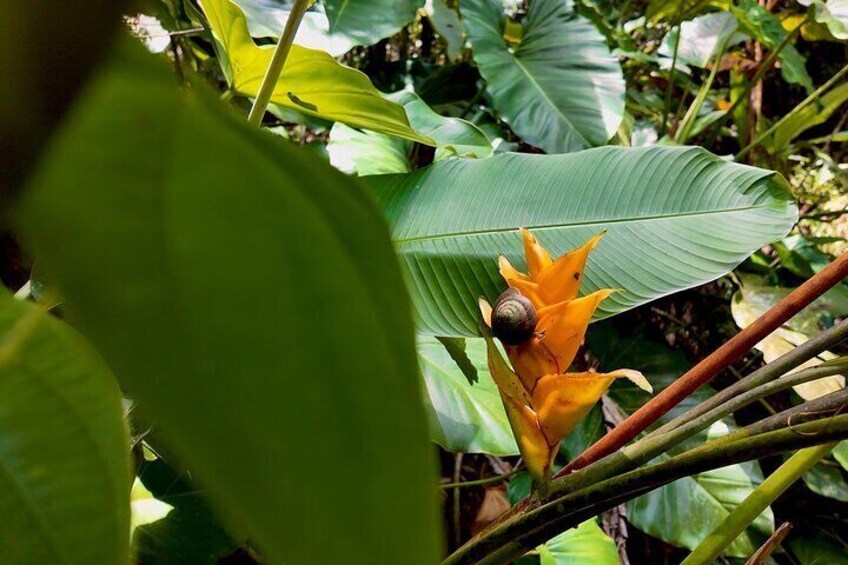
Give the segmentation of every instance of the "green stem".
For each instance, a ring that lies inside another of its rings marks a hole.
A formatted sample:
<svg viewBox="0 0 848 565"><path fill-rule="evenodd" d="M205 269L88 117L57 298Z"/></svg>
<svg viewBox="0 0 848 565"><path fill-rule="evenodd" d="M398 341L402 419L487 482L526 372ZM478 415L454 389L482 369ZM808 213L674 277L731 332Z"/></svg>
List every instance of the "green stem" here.
<svg viewBox="0 0 848 565"><path fill-rule="evenodd" d="M747 82L743 90L723 116L710 126L712 131L707 143L710 143L723 124L732 117L734 111L746 100L753 89L760 81L768 70L772 67L782 50L794 40L800 32L802 26L809 22L810 16L807 16L804 20L789 33L782 40L769 54L767 58L760 64L751 80Z"/></svg>
<svg viewBox="0 0 848 565"><path fill-rule="evenodd" d="M709 536L700 543L681 565L705 565L713 562L745 529L753 521L776 499L790 486L830 452L836 444L830 443L800 450L796 453L767 478L735 508Z"/></svg>
<svg viewBox="0 0 848 565"><path fill-rule="evenodd" d="M722 58L732 34L729 34L722 43L718 51L707 79L702 85L695 99L684 116L682 123L675 136L675 141L681 144L685 144L689 137L700 110L708 95L716 76Z"/></svg>
<svg viewBox="0 0 848 565"><path fill-rule="evenodd" d="M536 502L528 511L515 517L480 537L473 539L445 560L442 565L498 565L508 563L554 536L601 512L680 478L741 462L840 440L848 437L848 414L752 436L736 434L713 440L696 448L657 464L640 468L594 484L574 492L563 493L557 498L545 503Z"/></svg>
<svg viewBox="0 0 848 565"><path fill-rule="evenodd" d="M310 4L310 0L295 0L290 13L283 33L276 47L271 61L268 67L248 117L248 123L257 127L261 125L262 120L285 64L298 28Z"/></svg>
<svg viewBox="0 0 848 565"><path fill-rule="evenodd" d="M669 80L665 96L665 102L663 115L662 130L664 135L668 129L668 117L670 110L674 81L674 77L676 70L676 66L678 58L679 47L681 39L681 21L680 17L683 6L685 2L681 0L677 8L675 19L677 22L677 36L674 47L672 63L669 73Z"/></svg>
<svg viewBox="0 0 848 565"><path fill-rule="evenodd" d="M848 72L848 64L839 70L832 78L818 88L811 94L777 122L757 137L749 144L740 151L734 158L738 160L761 143L783 124L796 115L810 104L816 100Z"/></svg>
<svg viewBox="0 0 848 565"><path fill-rule="evenodd" d="M445 490L455 488L478 486L482 486L499 483L504 481L520 472L520 469L516 469L504 474L486 478L468 481L440 484L438 488Z"/></svg>

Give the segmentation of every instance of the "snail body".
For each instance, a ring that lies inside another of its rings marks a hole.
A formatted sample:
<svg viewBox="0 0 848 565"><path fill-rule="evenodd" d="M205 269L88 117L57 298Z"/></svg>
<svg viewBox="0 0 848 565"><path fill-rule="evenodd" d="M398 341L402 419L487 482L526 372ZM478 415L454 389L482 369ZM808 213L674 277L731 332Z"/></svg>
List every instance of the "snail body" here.
<svg viewBox="0 0 848 565"><path fill-rule="evenodd" d="M512 287L501 294L492 306L491 323L492 332L498 339L506 345L515 346L524 343L534 335L537 321L536 310L532 303L518 291Z"/></svg>

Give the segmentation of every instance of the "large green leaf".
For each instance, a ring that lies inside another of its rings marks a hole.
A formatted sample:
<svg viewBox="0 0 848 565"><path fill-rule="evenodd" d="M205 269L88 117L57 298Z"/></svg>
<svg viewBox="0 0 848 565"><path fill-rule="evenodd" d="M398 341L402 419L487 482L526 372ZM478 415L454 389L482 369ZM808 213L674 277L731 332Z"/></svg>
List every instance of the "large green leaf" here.
<svg viewBox="0 0 848 565"><path fill-rule="evenodd" d="M699 149L654 146L645 148L608 147L559 156L504 154L481 160L447 160L409 174L367 177L392 226L394 242L403 260L421 331L437 335L476 335L479 316L476 299L482 295L492 300L506 287L497 271L497 254L504 253L515 265L523 265L520 227L529 227L556 256L580 245L602 230L609 231L590 257L582 289L585 294L600 288L622 289L601 305L599 317L609 316L667 294L712 280L731 270L751 252L786 234L796 219L796 207L783 179L773 172L728 162Z"/></svg>
<svg viewBox="0 0 848 565"><path fill-rule="evenodd" d="M72 329L47 314L37 305L16 301L4 290L0 297L0 493L0 563L18 565L51 563L125 565L129 556L129 497L130 491L129 440L123 418L120 392L113 376L84 340Z"/></svg>
<svg viewBox="0 0 848 565"><path fill-rule="evenodd" d="M728 466L681 479L652 491L627 503L627 520L639 529L676 546L693 549L741 503L762 481L762 474L756 462ZM589 334L589 343L592 350L599 358L603 370L625 367L640 370L650 380L656 394L669 385L690 367L682 353L663 344L644 339L637 334L624 337L613 329L610 323L606 322L592 329ZM773 512L769 509L763 513L725 550L725 554L734 557L748 557L773 530ZM651 396L635 387L614 385L608 394L627 413L632 413L646 402ZM726 419L671 450L672 455L724 434L736 427L732 419ZM688 397L656 424L661 425L708 397L712 390L705 386ZM670 454L663 454L657 460L667 460Z"/></svg>
<svg viewBox="0 0 848 565"><path fill-rule="evenodd" d="M540 558L540 565L619 565L619 558L615 542L599 527L595 519L591 519L582 523L577 527L569 530L553 538L537 548Z"/></svg>
<svg viewBox="0 0 848 565"><path fill-rule="evenodd" d="M129 44L93 88L57 142L19 210L20 223L45 269L66 299L68 313L102 351L144 413L159 424L165 438L233 524L244 529L272 563L396 563L398 554L409 564L432 564L439 556L434 465L420 393L413 332L405 290L384 224L365 190L306 151L246 125L203 89L178 90L167 65Z"/></svg>
<svg viewBox="0 0 848 565"><path fill-rule="evenodd" d="M425 143L432 143L429 139L414 132L410 127L403 108L382 96L364 73L340 64L326 52L299 46L294 44L290 52L271 97L272 103L310 115ZM219 60L232 89L245 96L256 96L273 55L273 46L257 46L249 32L244 14L238 5L229 0L200 0L218 47Z"/></svg>
<svg viewBox="0 0 848 565"><path fill-rule="evenodd" d="M418 343L419 362L425 382L431 426L431 438L445 449L457 452L486 453L497 455L518 455L518 450L498 390L488 371L485 342L481 339L466 339L466 353L477 371L478 381L472 385L440 342L431 337L421 337Z"/></svg>
<svg viewBox="0 0 848 565"><path fill-rule="evenodd" d="M424 6L424 0L322 0L329 21L330 31L334 34L342 35L359 45L370 45L382 39L393 35L414 19L418 9Z"/></svg>
<svg viewBox="0 0 848 565"><path fill-rule="evenodd" d="M777 151L786 151L789 147L789 143L806 130L825 122L848 101L848 83L842 83L825 94L818 100L788 118L776 128L771 138L771 145Z"/></svg>
<svg viewBox="0 0 848 565"><path fill-rule="evenodd" d="M499 0L463 0L461 8L464 24L474 51L474 57L486 82L496 108L514 131L530 144L540 147L549 153L563 153L604 144L617 130L623 116L625 83L617 60L611 55L603 37L590 22L577 14L570 0L534 0L524 24L521 44L514 51L502 37L506 20Z"/></svg>

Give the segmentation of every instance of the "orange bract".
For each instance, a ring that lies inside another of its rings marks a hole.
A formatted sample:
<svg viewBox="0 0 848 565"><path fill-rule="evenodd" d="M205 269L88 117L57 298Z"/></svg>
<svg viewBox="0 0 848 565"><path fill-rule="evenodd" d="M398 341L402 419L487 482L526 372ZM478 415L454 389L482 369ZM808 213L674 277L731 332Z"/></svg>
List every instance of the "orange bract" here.
<svg viewBox="0 0 848 565"><path fill-rule="evenodd" d="M585 244L554 260L529 231L521 228L529 274L522 273L513 267L505 257L499 257L500 273L509 285L530 300L536 309L537 319L534 336L518 346L503 346L512 365L512 370L502 358L490 335L485 335L489 349L489 368L501 394L518 446L533 478L539 482L546 480L560 442L590 410L616 378L627 378L649 392L651 387L638 371L620 370L607 374L592 372L566 373L584 340L589 323L600 302L616 291L605 288L579 299L577 295L587 258L604 234L596 235ZM485 300L480 301L485 324L490 325L491 308Z"/></svg>

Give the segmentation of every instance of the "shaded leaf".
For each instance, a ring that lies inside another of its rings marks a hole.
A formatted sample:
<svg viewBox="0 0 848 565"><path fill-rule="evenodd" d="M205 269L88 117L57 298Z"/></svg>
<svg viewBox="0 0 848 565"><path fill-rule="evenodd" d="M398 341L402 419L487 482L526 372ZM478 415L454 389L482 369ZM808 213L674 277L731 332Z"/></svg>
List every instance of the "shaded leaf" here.
<svg viewBox="0 0 848 565"><path fill-rule="evenodd" d="M308 152L245 124L202 88L179 90L166 64L128 43L94 86L55 145L19 210L20 222L44 268L65 298L69 314L100 348L145 413L160 424L163 435L236 528L243 528L272 562L393 563L401 553L409 564L433 564L439 555L433 456L427 439L414 351L414 335L401 276L386 231L372 202L354 180L339 173Z"/></svg>
<svg viewBox="0 0 848 565"><path fill-rule="evenodd" d="M777 127L771 137L771 146L780 151L787 149L790 143L806 130L827 121L848 99L848 83L842 83L823 95L820 99L804 108L795 114L789 117Z"/></svg>
<svg viewBox="0 0 848 565"><path fill-rule="evenodd" d="M737 266L749 253L786 234L796 219L796 208L783 179L774 173L725 161L700 149L655 146L644 148L600 148L573 154L553 156L505 154L482 160L446 160L409 174L366 177L392 226L392 235L406 271L421 333L446 336L477 336L477 297L484 296L493 301L505 287L497 270L496 257L503 252L514 265L523 265L519 227L528 227L555 256L575 248L603 230L609 230L589 260L582 289L588 294L601 288L623 289L602 303L596 317L609 316L670 293L715 279Z"/></svg>
<svg viewBox="0 0 848 565"><path fill-rule="evenodd" d="M465 376L470 385L474 385L479 379L476 368L469 358L466 350L467 346L467 342L465 338L437 337L437 339L443 346Z"/></svg>
<svg viewBox="0 0 848 565"><path fill-rule="evenodd" d="M611 55L603 37L589 21L577 14L570 0L534 0L523 24L523 33L517 48L511 48L503 39L507 21L499 0L464 0L460 6L464 24L474 51L474 57L486 82L495 107L512 129L527 142L551 153L564 153L604 144L614 135L623 116L625 83L617 60Z"/></svg>
<svg viewBox="0 0 848 565"><path fill-rule="evenodd" d="M816 494L844 502L848 502L848 484L845 480L839 467L832 464L818 463L812 469L803 475L803 480L806 486Z"/></svg>
<svg viewBox="0 0 848 565"><path fill-rule="evenodd" d="M431 436L435 442L450 451L469 453L485 453L502 456L519 454L497 387L489 373L486 358L486 346L482 339L467 339L465 351L476 372L478 382L471 384L441 343L433 337L420 337L418 343L418 355L426 389L431 426Z"/></svg>
<svg viewBox="0 0 848 565"><path fill-rule="evenodd" d="M129 557L130 497L129 441L123 418L121 396L114 377L85 341L70 327L46 314L38 305L13 299L5 290L0 293L0 472L0 561L6 564L42 564L46 563L124 565Z"/></svg>

